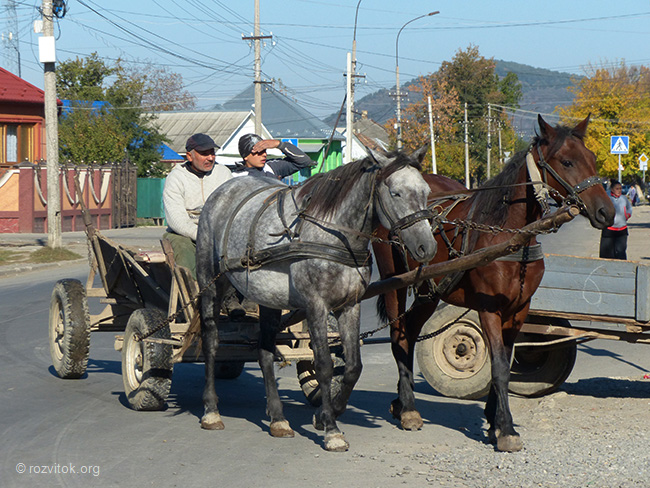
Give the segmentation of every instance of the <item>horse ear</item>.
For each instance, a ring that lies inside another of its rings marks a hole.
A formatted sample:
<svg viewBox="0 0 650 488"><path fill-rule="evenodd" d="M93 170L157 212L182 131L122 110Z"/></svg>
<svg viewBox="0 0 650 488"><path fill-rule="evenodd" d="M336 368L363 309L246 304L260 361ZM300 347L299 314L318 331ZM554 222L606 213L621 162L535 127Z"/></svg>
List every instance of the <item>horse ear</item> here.
<svg viewBox="0 0 650 488"><path fill-rule="evenodd" d="M538 121L540 128L541 132L541 136L547 141L554 138L555 134L555 129L550 125L542 118L541 114L538 114Z"/></svg>
<svg viewBox="0 0 650 488"><path fill-rule="evenodd" d="M428 150L429 144L427 143L413 153L412 153L411 157L415 159L421 164Z"/></svg>
<svg viewBox="0 0 650 488"><path fill-rule="evenodd" d="M381 167L388 165L391 161L383 152L376 150L366 146L366 149L374 161Z"/></svg>
<svg viewBox="0 0 650 488"><path fill-rule="evenodd" d="M581 139L585 139L584 138L586 134L587 127L589 123L591 114L589 113L587 117L582 121L574 127L573 132L575 135Z"/></svg>

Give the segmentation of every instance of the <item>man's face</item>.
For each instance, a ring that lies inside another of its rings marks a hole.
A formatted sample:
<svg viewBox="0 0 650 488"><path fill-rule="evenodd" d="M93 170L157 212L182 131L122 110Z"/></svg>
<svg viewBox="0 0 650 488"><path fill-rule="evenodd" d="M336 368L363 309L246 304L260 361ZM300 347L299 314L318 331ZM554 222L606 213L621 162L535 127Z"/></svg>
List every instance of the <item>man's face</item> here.
<svg viewBox="0 0 650 488"><path fill-rule="evenodd" d="M247 167L260 168L264 167L266 163L267 155L266 150L262 150L261 152L251 152L244 160Z"/></svg>
<svg viewBox="0 0 650 488"><path fill-rule="evenodd" d="M196 150L191 150L186 156L192 167L196 171L206 173L212 170L214 166L215 162L215 153L214 148L202 151Z"/></svg>

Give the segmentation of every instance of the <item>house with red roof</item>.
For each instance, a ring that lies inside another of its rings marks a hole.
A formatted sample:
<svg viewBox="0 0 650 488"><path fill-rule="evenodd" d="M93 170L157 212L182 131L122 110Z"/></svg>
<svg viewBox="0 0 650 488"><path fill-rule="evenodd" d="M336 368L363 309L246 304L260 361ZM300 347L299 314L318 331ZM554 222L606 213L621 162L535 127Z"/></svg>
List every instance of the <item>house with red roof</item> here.
<svg viewBox="0 0 650 488"><path fill-rule="evenodd" d="M44 91L0 67L0 171L26 160L33 162L45 157L45 132Z"/></svg>

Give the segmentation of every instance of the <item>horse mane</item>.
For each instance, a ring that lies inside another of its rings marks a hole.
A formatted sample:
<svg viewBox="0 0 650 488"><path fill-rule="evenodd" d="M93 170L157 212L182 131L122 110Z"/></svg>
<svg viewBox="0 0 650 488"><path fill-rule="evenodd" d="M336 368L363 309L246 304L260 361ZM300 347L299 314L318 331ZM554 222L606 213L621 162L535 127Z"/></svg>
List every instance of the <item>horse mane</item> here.
<svg viewBox="0 0 650 488"><path fill-rule="evenodd" d="M546 157L548 161L560 149L568 137L575 137L582 140L582 136L569 127L558 125L554 127L556 136L550 141L542 136L536 134L528 148L515 154L505 166L499 174L482 184L479 188L486 188L485 190L479 191L475 194L471 212L469 216L471 220L483 224L500 226L504 224L508 214L509 203L515 190L515 183L521 167L525 164L526 156L529 150L537 145L549 147ZM493 189L487 189L491 187L498 187Z"/></svg>
<svg viewBox="0 0 650 488"><path fill-rule="evenodd" d="M378 172L378 181L382 181L394 173L407 166L411 166L421 171L421 164L400 152L392 152L385 155L387 159L395 159L384 167L380 167L371 155L364 158L338 167L326 173L320 173L309 178L302 186L300 192L304 197L307 204L303 211L313 217L324 218L332 215L339 207L348 194L354 189L361 180Z"/></svg>

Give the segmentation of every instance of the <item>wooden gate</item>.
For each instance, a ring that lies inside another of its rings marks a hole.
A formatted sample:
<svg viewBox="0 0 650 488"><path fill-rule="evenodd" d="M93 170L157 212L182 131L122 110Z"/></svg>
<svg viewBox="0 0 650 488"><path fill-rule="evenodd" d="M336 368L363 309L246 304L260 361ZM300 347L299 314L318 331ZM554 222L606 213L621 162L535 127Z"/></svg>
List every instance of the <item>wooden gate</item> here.
<svg viewBox="0 0 650 488"><path fill-rule="evenodd" d="M114 163L113 168L113 228L133 227L136 225L137 205L137 170L136 166L126 159L120 163Z"/></svg>

